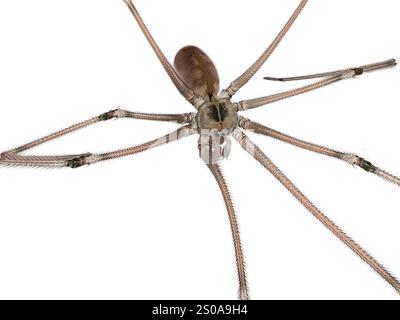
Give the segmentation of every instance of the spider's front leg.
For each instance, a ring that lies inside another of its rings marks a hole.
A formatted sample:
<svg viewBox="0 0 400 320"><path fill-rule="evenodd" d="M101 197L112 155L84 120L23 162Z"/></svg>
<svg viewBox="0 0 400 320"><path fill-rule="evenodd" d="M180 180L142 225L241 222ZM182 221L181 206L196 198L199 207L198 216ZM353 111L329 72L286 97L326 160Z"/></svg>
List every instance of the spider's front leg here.
<svg viewBox="0 0 400 320"><path fill-rule="evenodd" d="M239 283L239 300L249 300L249 295L245 267L244 257L242 249L239 228L234 208L229 190L223 175L220 168L217 164L207 164L208 167L214 176L222 193L228 214L234 245L236 261L237 270Z"/></svg>
<svg viewBox="0 0 400 320"><path fill-rule="evenodd" d="M192 129L191 125L186 125L175 131L158 139L153 140L130 148L105 153L93 154L89 153L83 154L66 155L54 156L50 155L40 156L30 156L20 155L20 153L33 148L49 141L54 140L68 134L103 121L120 118L127 118L158 121L168 121L186 124L191 122L193 115L189 113L181 114L154 114L133 112L125 110L118 109L111 110L102 114L71 126L18 147L1 153L0 158L0 165L11 166L22 166L45 167L55 168L62 167L68 167L75 168L97 162L125 156L144 151L154 147L174 141L194 133Z"/></svg>
<svg viewBox="0 0 400 320"><path fill-rule="evenodd" d="M260 148L256 145L238 128L233 134L234 138L238 141L244 150L246 151L275 177L304 207L328 229L354 252L372 268L384 279L400 294L400 284L396 277L391 274L376 260L369 254L357 243L346 234L331 220L310 201L293 183L267 156Z"/></svg>

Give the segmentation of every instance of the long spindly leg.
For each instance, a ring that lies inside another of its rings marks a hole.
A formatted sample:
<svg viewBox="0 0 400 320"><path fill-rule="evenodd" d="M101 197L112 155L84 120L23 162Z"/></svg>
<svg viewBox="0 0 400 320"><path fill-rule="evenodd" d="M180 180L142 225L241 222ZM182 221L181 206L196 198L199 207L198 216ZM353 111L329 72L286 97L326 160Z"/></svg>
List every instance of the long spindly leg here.
<svg viewBox="0 0 400 320"><path fill-rule="evenodd" d="M249 296L248 287L246 278L245 265L241 244L240 234L237 220L234 208L228 187L221 171L217 164L208 164L208 166L215 178L218 184L224 199L230 223L234 246L235 252L237 269L239 284L239 299L244 300L248 300Z"/></svg>
<svg viewBox="0 0 400 320"><path fill-rule="evenodd" d="M380 62L366 65L355 68L351 68L343 69L332 71L313 74L300 76L288 77L264 77L265 80L285 82L292 81L304 80L320 78L328 77L338 75L352 70L356 70L359 74L376 71L385 68L396 66L396 60L394 59L384 61Z"/></svg>
<svg viewBox="0 0 400 320"><path fill-rule="evenodd" d="M321 80L308 85L279 93L254 99L246 100L242 101L238 103L238 110L242 111L255 108L285 99L305 93L321 88L342 80L352 78L359 75L369 72L391 67L396 65L396 61L393 59L382 62L366 65L355 68L351 68L342 70L335 72L327 73L329 76ZM314 75L313 78L318 78L318 75Z"/></svg>
<svg viewBox="0 0 400 320"><path fill-rule="evenodd" d="M270 45L263 53L256 62L255 62L240 76L232 82L227 89L223 90L229 97L232 97L242 86L246 84L261 67L277 47L291 27L309 0L302 0L286 24L274 40Z"/></svg>
<svg viewBox="0 0 400 320"><path fill-rule="evenodd" d="M84 165L88 165L103 161L127 156L142 152L177 140L188 136L194 134L194 131L191 125L186 125L173 132L162 137L142 144L131 147L110 152L100 153L89 153L77 155L46 156L23 156L16 154L2 154L0 157L0 165L7 166L19 166L36 167L57 168L64 167L77 168Z"/></svg>
<svg viewBox="0 0 400 320"><path fill-rule="evenodd" d="M348 236L332 221L313 204L285 175L244 133L240 129L236 129L233 135L243 148L245 150L249 153L263 166L309 211L327 228L352 250L363 260L368 264L391 285L400 293L400 282L392 275L378 262L354 241Z"/></svg>
<svg viewBox="0 0 400 320"><path fill-rule="evenodd" d="M188 113L182 114L155 114L134 112L120 109L115 109L94 117L61 130L51 134L35 140L31 142L10 150L4 152L0 155L4 158L6 157L9 158L17 154L40 145L49 141L59 138L63 136L81 129L95 124L102 121L111 120L109 119L128 118L145 120L160 121L165 121L181 123L189 123L191 120L192 114Z"/></svg>
<svg viewBox="0 0 400 320"><path fill-rule="evenodd" d="M141 17L139 13L134 5L131 0L123 0L130 10L142 31L161 63L170 78L178 90L182 95L188 101L197 108L204 103L203 99L194 93L181 78L179 75L169 62L162 51L157 44Z"/></svg>
<svg viewBox="0 0 400 320"><path fill-rule="evenodd" d="M241 117L239 123L240 127L247 130L250 130L256 133L268 136L295 146L342 160L352 165L358 166L366 171L374 174L388 181L400 186L400 178L393 175L377 167L370 162L359 156L354 154L343 152L301 140L273 129L269 128L251 120Z"/></svg>

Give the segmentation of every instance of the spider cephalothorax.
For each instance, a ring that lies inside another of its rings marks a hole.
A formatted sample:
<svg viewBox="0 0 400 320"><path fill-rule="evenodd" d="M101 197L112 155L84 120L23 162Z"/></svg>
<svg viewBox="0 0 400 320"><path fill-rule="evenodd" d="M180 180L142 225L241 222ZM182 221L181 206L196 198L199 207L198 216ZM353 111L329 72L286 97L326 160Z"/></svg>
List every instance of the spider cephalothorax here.
<svg viewBox="0 0 400 320"><path fill-rule="evenodd" d="M110 111L3 153L0 156L0 165L12 166L59 167L75 168L107 160L126 156L145 151L185 137L197 133L199 137L200 156L206 164L215 178L222 193L227 210L233 238L239 286L239 299L249 299L244 260L236 216L228 188L217 161L229 155L232 137L256 160L264 167L316 218L355 253L367 263L393 287L400 292L400 282L338 227L305 196L249 137L245 133L246 129L270 137L304 149L335 158L359 167L388 181L400 186L400 179L379 168L363 158L353 154L339 151L301 140L267 127L238 115L239 112L258 107L324 87L337 82L373 71L394 66L396 62L392 59L359 67L288 78L278 78L266 77L267 80L282 81L290 81L310 79L320 79L312 84L258 98L245 100L235 103L230 100L238 90L245 85L262 66L279 44L291 27L308 1L302 0L288 21L271 44L252 65L221 92L217 70L209 57L199 48L192 46L186 46L177 53L173 67L164 55L147 28L131 0L124 0L171 80L182 96L196 108L197 113L171 114L158 114L135 112L118 109ZM21 153L56 138L102 121L106 121L113 118L129 118L145 120L177 122L184 125L173 132L164 136L133 147L109 152L50 156L28 156Z"/></svg>
<svg viewBox="0 0 400 320"><path fill-rule="evenodd" d="M199 143L200 157L208 164L215 164L222 158L226 158L229 156L231 143L230 136L238 124L237 106L228 100L216 98L209 102L204 103L199 109L194 118L196 129L200 136Z"/></svg>

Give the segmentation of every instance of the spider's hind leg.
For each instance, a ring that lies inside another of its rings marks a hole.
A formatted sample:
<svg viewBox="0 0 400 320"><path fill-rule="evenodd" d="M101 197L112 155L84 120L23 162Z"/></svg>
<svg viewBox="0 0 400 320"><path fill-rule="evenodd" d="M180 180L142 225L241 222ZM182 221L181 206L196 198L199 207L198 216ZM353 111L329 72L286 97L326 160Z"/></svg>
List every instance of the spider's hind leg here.
<svg viewBox="0 0 400 320"><path fill-rule="evenodd" d="M223 94L230 98L242 87L246 84L263 65L275 50L283 39L294 23L309 0L302 0L297 7L285 25L273 41L269 46L262 54L246 71L233 81L230 84L227 88L222 91Z"/></svg>
<svg viewBox="0 0 400 320"><path fill-rule="evenodd" d="M154 39L133 3L132 0L123 0L128 7L135 19L147 40L161 63L168 75L177 89L187 101L188 101L196 108L200 107L205 101L193 91L172 66Z"/></svg>

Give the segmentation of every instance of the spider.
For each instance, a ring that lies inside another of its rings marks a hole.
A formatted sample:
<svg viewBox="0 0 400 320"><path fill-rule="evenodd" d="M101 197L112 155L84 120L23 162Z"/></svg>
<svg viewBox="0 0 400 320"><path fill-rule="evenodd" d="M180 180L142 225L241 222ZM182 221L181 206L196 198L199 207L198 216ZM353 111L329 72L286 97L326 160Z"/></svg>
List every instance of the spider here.
<svg viewBox="0 0 400 320"><path fill-rule="evenodd" d="M211 60L200 48L193 46L187 46L179 50L175 57L173 67L166 58L149 31L131 0L123 0L132 14L165 70L180 94L195 108L195 112L179 114L153 114L117 109L106 112L92 118L0 154L0 165L9 166L42 167L60 168L64 167L77 168L103 161L133 155L195 134L199 135L198 144L199 155L214 177L221 191L227 209L233 240L238 279L238 299L249 299L249 294L243 253L237 220L229 190L219 165L220 160L228 157L230 153L231 140L236 140L244 150L264 167L316 218L328 229L400 293L400 282L314 205L246 134L246 130L270 137L301 148L341 160L400 186L399 178L379 168L367 160L357 155L339 151L301 140L270 128L242 116L241 112L309 92L343 80L363 75L363 74L395 66L397 62L393 59L361 66L309 75L284 78L264 77L270 81L290 81L316 79L316 82L294 89L258 98L235 102L231 100L236 92L246 84L262 66L278 46L306 5L309 0L301 0L294 12L272 43L252 65L226 88L220 91L218 72ZM47 142L100 122L120 118L127 118L166 122L176 122L182 125L179 129L158 139L128 148L104 153L93 153L66 155L27 156L21 153Z"/></svg>

